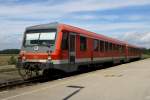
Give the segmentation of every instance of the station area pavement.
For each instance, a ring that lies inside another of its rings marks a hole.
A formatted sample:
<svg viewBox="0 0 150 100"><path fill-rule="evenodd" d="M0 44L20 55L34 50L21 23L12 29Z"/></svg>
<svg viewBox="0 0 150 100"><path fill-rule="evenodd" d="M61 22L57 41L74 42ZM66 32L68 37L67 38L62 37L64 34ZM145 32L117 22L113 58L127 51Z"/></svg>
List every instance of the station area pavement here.
<svg viewBox="0 0 150 100"><path fill-rule="evenodd" d="M99 70L92 72L87 73L66 78L39 84L31 86L29 86L21 88L17 88L12 90L0 92L0 100L150 100L150 59L144 59L146 60L142 60L134 62L124 64L105 69Z"/></svg>

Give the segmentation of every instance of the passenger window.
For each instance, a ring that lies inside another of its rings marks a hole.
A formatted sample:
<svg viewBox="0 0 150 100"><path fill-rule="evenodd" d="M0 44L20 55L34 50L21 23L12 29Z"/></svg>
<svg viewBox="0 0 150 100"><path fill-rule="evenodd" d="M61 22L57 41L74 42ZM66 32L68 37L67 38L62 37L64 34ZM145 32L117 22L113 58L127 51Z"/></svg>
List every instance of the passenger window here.
<svg viewBox="0 0 150 100"><path fill-rule="evenodd" d="M112 51L115 51L115 44L112 44Z"/></svg>
<svg viewBox="0 0 150 100"><path fill-rule="evenodd" d="M109 51L112 51L112 43L109 43Z"/></svg>
<svg viewBox="0 0 150 100"><path fill-rule="evenodd" d="M98 40L94 40L94 51L98 51L99 49L99 41Z"/></svg>
<svg viewBox="0 0 150 100"><path fill-rule="evenodd" d="M86 51L87 47L87 41L86 37L80 36L80 51Z"/></svg>
<svg viewBox="0 0 150 100"><path fill-rule="evenodd" d="M122 45L122 53L124 53L125 49L124 45L123 47Z"/></svg>
<svg viewBox="0 0 150 100"><path fill-rule="evenodd" d="M120 49L119 46L120 45L117 45L117 49L118 53Z"/></svg>
<svg viewBox="0 0 150 100"><path fill-rule="evenodd" d="M100 41L100 47L99 45L100 49L100 52L104 52L104 41Z"/></svg>
<svg viewBox="0 0 150 100"><path fill-rule="evenodd" d="M68 33L66 32L63 33L62 42L62 50L68 50Z"/></svg>
<svg viewBox="0 0 150 100"><path fill-rule="evenodd" d="M119 46L119 52L121 53L122 52L122 48L120 44Z"/></svg>
<svg viewBox="0 0 150 100"><path fill-rule="evenodd" d="M114 51L117 51L118 50L117 45L116 43L114 46Z"/></svg>
<svg viewBox="0 0 150 100"><path fill-rule="evenodd" d="M107 53L108 49L108 42L105 42L105 50Z"/></svg>

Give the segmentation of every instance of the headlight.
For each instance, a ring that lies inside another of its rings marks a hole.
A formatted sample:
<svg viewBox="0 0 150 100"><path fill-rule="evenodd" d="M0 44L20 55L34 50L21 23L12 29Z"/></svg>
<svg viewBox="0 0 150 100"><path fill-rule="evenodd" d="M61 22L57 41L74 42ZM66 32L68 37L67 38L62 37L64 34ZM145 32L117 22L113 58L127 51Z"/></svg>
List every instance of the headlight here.
<svg viewBox="0 0 150 100"><path fill-rule="evenodd" d="M23 61L27 59L26 58L24 55L22 58Z"/></svg>
<svg viewBox="0 0 150 100"><path fill-rule="evenodd" d="M52 57L48 56L48 60L51 60L51 58Z"/></svg>

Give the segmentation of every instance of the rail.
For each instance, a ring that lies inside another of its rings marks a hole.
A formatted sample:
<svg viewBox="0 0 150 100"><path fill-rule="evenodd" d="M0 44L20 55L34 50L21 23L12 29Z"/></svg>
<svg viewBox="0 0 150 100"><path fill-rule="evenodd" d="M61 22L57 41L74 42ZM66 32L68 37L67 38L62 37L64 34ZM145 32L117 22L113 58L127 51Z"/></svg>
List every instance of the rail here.
<svg viewBox="0 0 150 100"><path fill-rule="evenodd" d="M42 79L43 82L43 78L41 77L34 77L36 78L28 79L29 80L18 79L8 80L0 83L0 91L7 90L5 89L10 89L16 87L18 87L22 85L22 86L36 83L40 83Z"/></svg>

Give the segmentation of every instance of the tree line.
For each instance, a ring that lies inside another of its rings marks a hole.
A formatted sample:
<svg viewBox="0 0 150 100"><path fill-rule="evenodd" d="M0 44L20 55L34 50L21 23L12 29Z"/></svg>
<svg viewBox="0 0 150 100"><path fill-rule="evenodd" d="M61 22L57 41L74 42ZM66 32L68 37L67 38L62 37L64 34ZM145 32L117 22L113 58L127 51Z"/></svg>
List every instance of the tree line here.
<svg viewBox="0 0 150 100"><path fill-rule="evenodd" d="M3 50L0 50L0 54L19 54L20 50L21 49L7 49Z"/></svg>
<svg viewBox="0 0 150 100"><path fill-rule="evenodd" d="M143 52L145 54L146 54L150 55L150 49L145 49L144 47Z"/></svg>

